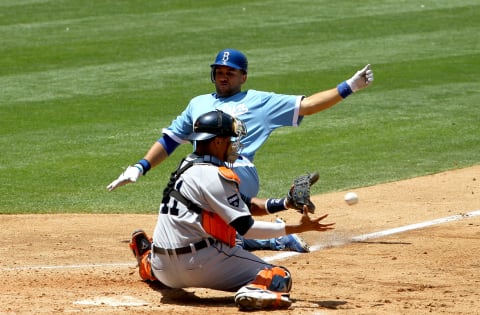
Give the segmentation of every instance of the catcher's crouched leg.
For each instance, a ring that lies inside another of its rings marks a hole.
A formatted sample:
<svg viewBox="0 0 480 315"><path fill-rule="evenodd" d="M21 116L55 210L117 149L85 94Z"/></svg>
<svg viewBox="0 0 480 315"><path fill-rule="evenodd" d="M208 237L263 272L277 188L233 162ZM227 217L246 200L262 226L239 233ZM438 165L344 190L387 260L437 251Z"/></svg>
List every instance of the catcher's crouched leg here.
<svg viewBox="0 0 480 315"><path fill-rule="evenodd" d="M157 280L152 273L150 260L152 240L146 234L143 230L140 229L133 232L131 241L129 245L137 261L139 268L139 274L142 280L147 281L155 281Z"/></svg>
<svg viewBox="0 0 480 315"><path fill-rule="evenodd" d="M238 307L243 310L253 310L273 308L288 308L292 303L288 296L291 289L292 283L290 272L284 267L275 266L260 271L257 275L254 281L238 290L235 295L235 302Z"/></svg>
<svg viewBox="0 0 480 315"><path fill-rule="evenodd" d="M139 274L142 280L147 281L158 281L153 274L151 269L151 265L150 261L151 251L149 250L142 258L140 263L139 264Z"/></svg>

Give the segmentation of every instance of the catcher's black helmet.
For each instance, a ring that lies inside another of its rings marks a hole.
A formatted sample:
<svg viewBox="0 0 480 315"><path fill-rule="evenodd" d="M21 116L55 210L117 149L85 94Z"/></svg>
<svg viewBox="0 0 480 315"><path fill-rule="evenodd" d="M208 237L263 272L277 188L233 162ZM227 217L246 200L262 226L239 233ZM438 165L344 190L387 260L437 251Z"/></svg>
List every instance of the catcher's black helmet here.
<svg viewBox="0 0 480 315"><path fill-rule="evenodd" d="M246 135L246 128L243 122L220 110L216 110L204 114L198 117L194 124L193 132L188 137L189 140L206 140L217 136L232 137L240 137Z"/></svg>

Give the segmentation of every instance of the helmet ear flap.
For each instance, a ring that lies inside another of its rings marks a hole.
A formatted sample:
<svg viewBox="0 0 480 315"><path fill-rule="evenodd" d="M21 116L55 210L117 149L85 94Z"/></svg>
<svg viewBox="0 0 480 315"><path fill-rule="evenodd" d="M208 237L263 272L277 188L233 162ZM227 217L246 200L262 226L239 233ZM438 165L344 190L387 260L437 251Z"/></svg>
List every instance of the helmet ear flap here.
<svg viewBox="0 0 480 315"><path fill-rule="evenodd" d="M210 78L211 77L212 84L213 83L215 83L215 67L212 67L210 75L211 74Z"/></svg>

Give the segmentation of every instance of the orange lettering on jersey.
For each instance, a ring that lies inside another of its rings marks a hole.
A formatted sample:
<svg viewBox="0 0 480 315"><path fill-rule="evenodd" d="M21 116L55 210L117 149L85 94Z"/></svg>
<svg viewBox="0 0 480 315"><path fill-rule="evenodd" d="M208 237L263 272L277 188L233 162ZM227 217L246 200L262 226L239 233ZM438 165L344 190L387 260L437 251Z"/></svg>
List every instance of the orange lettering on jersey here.
<svg viewBox="0 0 480 315"><path fill-rule="evenodd" d="M236 230L225 222L218 214L203 209L202 214L202 225L206 232L216 239L217 239L231 247L235 246Z"/></svg>
<svg viewBox="0 0 480 315"><path fill-rule="evenodd" d="M240 184L240 180L238 176L232 169L222 166L218 168L219 172L219 173L221 176L223 178L227 180L237 182L235 183Z"/></svg>

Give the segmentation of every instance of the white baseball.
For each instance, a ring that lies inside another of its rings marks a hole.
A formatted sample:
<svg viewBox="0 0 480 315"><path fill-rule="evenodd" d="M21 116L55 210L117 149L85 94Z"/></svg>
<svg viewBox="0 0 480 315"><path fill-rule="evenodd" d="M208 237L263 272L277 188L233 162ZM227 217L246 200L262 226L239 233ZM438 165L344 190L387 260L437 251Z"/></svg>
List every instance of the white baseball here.
<svg viewBox="0 0 480 315"><path fill-rule="evenodd" d="M357 194L354 192L349 192L345 194L344 198L345 202L349 205L353 205L357 203L358 203L359 199Z"/></svg>

